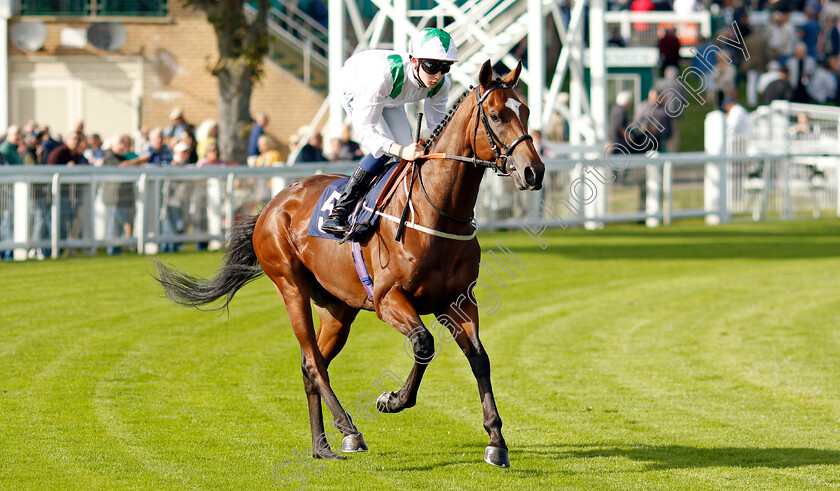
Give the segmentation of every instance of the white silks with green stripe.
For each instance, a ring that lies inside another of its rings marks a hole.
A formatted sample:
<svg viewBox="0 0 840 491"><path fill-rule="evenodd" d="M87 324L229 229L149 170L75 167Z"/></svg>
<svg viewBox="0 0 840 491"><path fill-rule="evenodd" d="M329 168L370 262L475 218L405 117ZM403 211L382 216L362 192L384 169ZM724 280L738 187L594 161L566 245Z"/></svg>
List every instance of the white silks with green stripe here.
<svg viewBox="0 0 840 491"><path fill-rule="evenodd" d="M399 109L408 126L403 107L408 103L424 101L425 123L431 131L439 124L445 115L451 82L448 75L433 89L421 86L415 75L408 54L385 50L369 50L354 55L346 61L339 74L343 106L350 116L356 138L366 151L377 157L387 154L392 141L405 146L413 140L409 125L407 135L401 124L397 134L393 124L386 122L383 111L393 116L393 109Z"/></svg>

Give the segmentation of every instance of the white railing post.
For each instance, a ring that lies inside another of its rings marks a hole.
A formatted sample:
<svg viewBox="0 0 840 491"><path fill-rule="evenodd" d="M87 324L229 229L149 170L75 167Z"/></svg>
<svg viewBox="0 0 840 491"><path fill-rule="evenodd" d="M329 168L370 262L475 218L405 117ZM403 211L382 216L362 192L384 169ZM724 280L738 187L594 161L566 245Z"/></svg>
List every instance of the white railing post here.
<svg viewBox="0 0 840 491"><path fill-rule="evenodd" d="M533 223L539 223L541 220L541 216L540 203L546 191L545 189L535 192L528 192L527 195L528 211L526 219ZM551 181L550 180L547 171L543 181L544 185Z"/></svg>
<svg viewBox="0 0 840 491"><path fill-rule="evenodd" d="M51 242L51 256L54 260L58 258L60 252L58 246L61 228L60 227L62 219L61 212L60 174L56 172L53 176L51 187L52 202L51 211L51 228L50 232Z"/></svg>
<svg viewBox="0 0 840 491"><path fill-rule="evenodd" d="M235 218L235 174L231 172L227 175L226 186L226 190L224 202L225 206L224 212L225 216L225 221L227 228L231 227Z"/></svg>
<svg viewBox="0 0 840 491"><path fill-rule="evenodd" d="M146 218L146 211L147 183L148 177L146 173L142 173L139 178L137 185L137 194L135 198L135 221L134 232L137 237L137 254L145 254Z"/></svg>
<svg viewBox="0 0 840 491"><path fill-rule="evenodd" d="M220 178L213 177L206 180L207 208L207 233L212 236L221 235L223 222L222 215L223 211L222 206L223 193L224 189ZM208 244L208 250L217 250L221 248L222 243L217 239L211 239Z"/></svg>
<svg viewBox="0 0 840 491"><path fill-rule="evenodd" d="M840 158L834 158L834 166L835 170L834 177L835 182L836 212L837 216L840 217Z"/></svg>
<svg viewBox="0 0 840 491"><path fill-rule="evenodd" d="M147 210L146 216L150 218L152 222L146 232L154 240L148 240L145 246L145 254L156 254L160 248L160 237L162 233L161 227L162 225L162 191L163 185L166 180L160 177L156 177L151 179L147 184L147 198L146 202Z"/></svg>
<svg viewBox="0 0 840 491"><path fill-rule="evenodd" d="M780 140L783 144L784 151L784 155L780 163L778 178L781 194L781 207L780 214L782 219L788 219L792 217L791 189L792 167L791 163L792 147L791 133L790 130L792 121L791 118L792 114L791 103L788 101L775 101L771 104L774 108L778 108L777 127L780 133ZM768 180L765 179L766 186Z"/></svg>
<svg viewBox="0 0 840 491"><path fill-rule="evenodd" d="M672 162L668 161L663 164L663 193L664 195L663 200L664 204L663 217L663 222L665 226L669 226L671 223L671 214L673 206L673 200L672 189L673 185L672 166Z"/></svg>
<svg viewBox="0 0 840 491"><path fill-rule="evenodd" d="M283 177L271 177L270 180L271 197L275 196L286 187L286 179Z"/></svg>
<svg viewBox="0 0 840 491"><path fill-rule="evenodd" d="M645 206L646 219L645 222L648 227L655 227L659 226L660 222L659 216L660 212L661 194L660 170L658 164L646 164L645 169L646 173L645 177L646 181Z"/></svg>
<svg viewBox="0 0 840 491"><path fill-rule="evenodd" d="M607 185L597 178L593 177L587 172L579 172L578 177L584 180L586 186L578 186L577 189L584 193L595 192L591 199L586 195L582 196L570 196L570 198L580 200L584 211L584 217L586 218L585 227L588 229L601 229L605 226L603 219L607 214L607 195L608 189ZM609 174L602 168L596 168L601 175ZM593 166L597 165L597 162L592 162Z"/></svg>
<svg viewBox="0 0 840 491"><path fill-rule="evenodd" d="M729 222L727 191L727 165L726 161L722 160L705 164L704 181L704 209L706 213L706 224L713 225ZM713 155L726 155L726 134L724 113L720 111L712 111L706 115L704 130L705 147L706 153Z"/></svg>
<svg viewBox="0 0 840 491"><path fill-rule="evenodd" d="M99 187L98 192L94 194L96 198L93 204L94 213L93 238L98 241L107 240L107 236L106 231L108 226L107 219L106 206L104 203L104 189L107 184L106 184ZM122 237L121 232L117 232L117 238Z"/></svg>
<svg viewBox="0 0 840 491"><path fill-rule="evenodd" d="M15 248L13 254L14 260L21 261L27 259L28 247L25 245L29 242L30 234L29 228L30 218L30 186L28 181L19 181L14 183L13 192L14 211L13 220L13 241L17 243L22 243L24 246Z"/></svg>
<svg viewBox="0 0 840 491"><path fill-rule="evenodd" d="M90 255L95 255L97 250L97 243L95 231L96 231L96 209L97 180L95 176L92 176L89 184L88 201L87 212L88 210L87 228L89 229L87 234L91 244L89 251Z"/></svg>
<svg viewBox="0 0 840 491"><path fill-rule="evenodd" d="M620 29L621 37L629 42L632 36L632 31L630 22L629 17L625 17L620 20Z"/></svg>

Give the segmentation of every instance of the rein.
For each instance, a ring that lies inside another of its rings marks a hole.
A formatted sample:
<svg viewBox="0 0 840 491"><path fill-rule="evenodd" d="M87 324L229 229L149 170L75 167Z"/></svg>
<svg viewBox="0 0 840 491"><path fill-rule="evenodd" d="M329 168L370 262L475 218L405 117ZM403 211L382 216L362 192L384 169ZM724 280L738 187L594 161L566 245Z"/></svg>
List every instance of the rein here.
<svg viewBox="0 0 840 491"><path fill-rule="evenodd" d="M426 199L431 206L441 215L449 219L459 223L466 224L472 223L473 219L472 215L466 219L462 219L454 216L437 207L432 201L428 194L424 185L422 177L422 173L417 172L417 175L420 185L422 191Z"/></svg>

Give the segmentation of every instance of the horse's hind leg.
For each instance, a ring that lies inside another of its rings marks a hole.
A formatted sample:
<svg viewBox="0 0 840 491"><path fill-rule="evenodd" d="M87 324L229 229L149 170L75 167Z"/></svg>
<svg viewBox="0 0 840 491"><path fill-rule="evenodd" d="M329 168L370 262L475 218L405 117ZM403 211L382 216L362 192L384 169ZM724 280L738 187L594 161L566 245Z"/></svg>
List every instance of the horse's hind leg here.
<svg viewBox="0 0 840 491"><path fill-rule="evenodd" d="M398 392L388 392L381 394L377 400L377 407L381 412L394 413L415 405L417 393L427 364L433 360L435 352L434 338L425 327L416 311L402 291L395 288L389 291L382 299L377 306L377 313L381 319L394 327L411 341L415 362L403 387Z"/></svg>
<svg viewBox="0 0 840 491"><path fill-rule="evenodd" d="M316 309L321 323L317 335L317 342L319 350L324 358L327 367L344 346L350 331L350 327L359 310L355 309L333 298L332 298L325 301L316 300ZM310 423L313 429L313 439L316 432L323 436L313 441L313 447L328 445L325 435L321 409L321 398L304 371L304 383L309 401ZM362 433L344 435L341 444L341 452L361 452L369 450L361 434Z"/></svg>
<svg viewBox="0 0 840 491"><path fill-rule="evenodd" d="M497 409L493 393L490 376L490 362L479 338L478 327L478 309L476 305L470 302L464 302L460 309L454 305L450 305L444 313L438 315L438 321L450 330L459 346L467 357L477 382L483 411L484 427L490 437L490 442L485 451L485 461L493 465L504 467L510 466L507 446L501 432L502 422Z"/></svg>
<svg viewBox="0 0 840 491"><path fill-rule="evenodd" d="M324 431L319 398L323 399L334 418L334 426L340 430L344 436L359 434L350 417L341 406L330 386L326 360L319 349L317 337L314 329L310 302L310 285L304 268L298 264L296 268L290 264L287 274L269 275L276 285L278 292L283 298L294 333L301 347L304 382L310 409L310 423L313 441L313 456L317 458L335 459L342 458L328 447Z"/></svg>

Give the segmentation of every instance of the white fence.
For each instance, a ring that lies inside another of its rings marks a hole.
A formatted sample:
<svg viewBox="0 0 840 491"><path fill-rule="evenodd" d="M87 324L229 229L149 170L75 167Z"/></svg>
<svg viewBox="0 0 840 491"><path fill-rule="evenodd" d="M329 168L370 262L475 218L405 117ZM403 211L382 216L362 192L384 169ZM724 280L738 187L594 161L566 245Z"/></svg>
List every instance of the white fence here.
<svg viewBox="0 0 840 491"><path fill-rule="evenodd" d="M92 252L101 247L132 247L147 253L176 250L185 242L196 242L199 248L218 248L223 240L225 227L238 215L256 212L288 182L312 174L318 167L312 166L261 169L245 167L215 168L160 167L128 168L42 166L12 167L0 167L0 251L13 251L15 260L41 254L57 257L63 249L86 249ZM352 171L353 164L330 167L330 171Z"/></svg>
<svg viewBox="0 0 840 491"><path fill-rule="evenodd" d="M733 155L726 169L727 185L727 207L731 215L747 215L758 221L772 216L787 219L808 215L818 217L825 212L838 209L837 167L840 156L840 141L838 130L840 123L840 108L825 106L775 101L770 105L757 108L750 116L750 132L745 135L727 134L723 113L713 112L707 115L705 128L707 153ZM758 154L767 155L763 160L747 159L740 156L753 156Z"/></svg>
<svg viewBox="0 0 840 491"><path fill-rule="evenodd" d="M92 253L102 247L130 247L145 254L177 250L185 241L214 250L222 244L225 229L237 215L256 213L278 191L292 181L317 172L352 172L354 163L268 168L231 167L219 168L150 167L146 168L58 167L52 166L0 167L0 254L19 260L42 255L58 257L63 250L83 250ZM595 229L609 222L643 222L655 226L678 218L705 217L711 223L726 222L732 215L794 217L838 213L838 157L781 154L711 155L706 153L664 154L647 158L642 154L628 159L587 153L581 158L549 159L541 192L517 192L510 180L487 174L475 209L478 228L490 230L507 228L580 225ZM764 169L763 186L751 181L750 172L759 165ZM815 161L822 173L816 180L813 175Z"/></svg>

